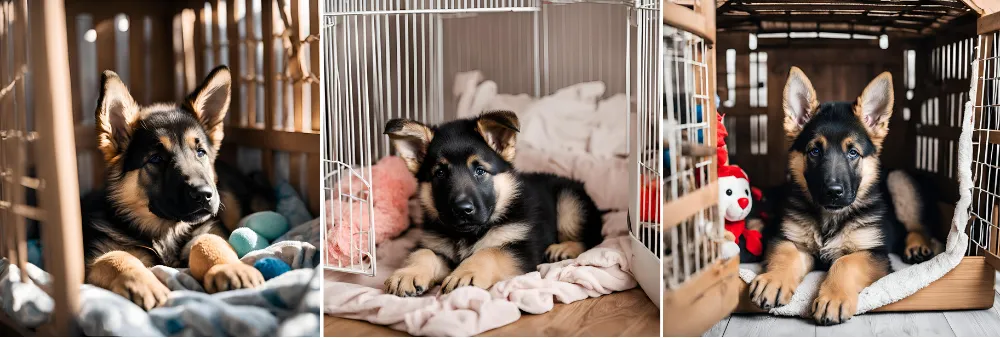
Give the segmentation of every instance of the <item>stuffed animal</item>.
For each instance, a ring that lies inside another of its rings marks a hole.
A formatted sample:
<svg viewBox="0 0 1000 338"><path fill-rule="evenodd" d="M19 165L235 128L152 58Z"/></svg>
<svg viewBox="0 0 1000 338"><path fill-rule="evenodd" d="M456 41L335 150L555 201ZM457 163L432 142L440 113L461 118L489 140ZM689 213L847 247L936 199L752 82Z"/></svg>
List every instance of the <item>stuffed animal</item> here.
<svg viewBox="0 0 1000 338"><path fill-rule="evenodd" d="M332 265L358 263L366 259L356 250L359 246L367 249L370 223L369 209L366 201L337 197L338 192L360 199L373 198L371 212L374 216L374 235L376 244L398 236L410 226L409 198L417 192L417 181L400 157L390 156L380 160L371 169L371 182L378 182L372 186L372 191L368 191L364 183L357 176L347 175L331 188L334 197L328 201L327 214L327 262Z"/></svg>
<svg viewBox="0 0 1000 338"><path fill-rule="evenodd" d="M725 221L725 228L727 232L727 243L723 245L723 256L728 257L739 255L742 263L759 261L763 252L762 236L758 229L749 229L746 225L746 219L750 215L752 207L752 196L751 187L746 173L736 165L725 165L719 167L718 173L719 193L719 207Z"/></svg>

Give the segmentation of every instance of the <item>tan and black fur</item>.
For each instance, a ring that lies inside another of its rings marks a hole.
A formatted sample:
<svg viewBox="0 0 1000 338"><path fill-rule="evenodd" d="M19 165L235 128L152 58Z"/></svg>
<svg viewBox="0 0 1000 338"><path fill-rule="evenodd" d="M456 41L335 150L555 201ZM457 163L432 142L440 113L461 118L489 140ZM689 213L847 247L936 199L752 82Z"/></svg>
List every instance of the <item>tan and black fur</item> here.
<svg viewBox="0 0 1000 338"><path fill-rule="evenodd" d="M486 289L501 280L535 270L538 264L575 257L601 242L601 214L585 190L581 182L549 174L516 172L512 166L519 124L515 113L505 111L487 112L477 118L457 120L437 126L429 127L415 121L399 119L389 121L385 129L399 155L419 180L418 198L424 212L423 233L418 249L409 256L405 265L386 280L386 292L401 296L418 296L440 283L446 293L463 286L473 286Z"/></svg>
<svg viewBox="0 0 1000 338"><path fill-rule="evenodd" d="M231 79L228 68L222 66L212 71L204 82L181 104L156 104L142 108L134 101L125 85L114 72L104 71L96 115L98 147L103 156L107 174L106 187L85 197L82 204L86 271L86 281L117 293L148 309L163 304L169 291L147 268L156 264L180 268L188 266L189 260L207 263L191 267L191 273L211 292L257 286L264 281L261 274L251 266L241 263L225 239L240 217L254 210L267 209L274 201L264 184L240 175L238 171L215 163L224 134L223 120L229 108Z"/></svg>
<svg viewBox="0 0 1000 338"><path fill-rule="evenodd" d="M789 181L771 198L779 204L775 225L765 228L766 251L765 270L749 286L751 301L765 309L782 306L788 303L805 274L814 269L829 271L810 310L815 321L824 325L843 323L856 313L859 292L891 271L888 255L892 251L911 263L919 263L931 258L934 253L930 244L928 226L937 224L934 215L925 213L921 205L933 205L928 196L920 193L916 179L901 171L885 172L880 166L879 158L893 108L892 76L886 72L875 78L855 102L833 102L819 103L811 83L801 70L793 67L784 90L785 131L791 145L788 158Z"/></svg>

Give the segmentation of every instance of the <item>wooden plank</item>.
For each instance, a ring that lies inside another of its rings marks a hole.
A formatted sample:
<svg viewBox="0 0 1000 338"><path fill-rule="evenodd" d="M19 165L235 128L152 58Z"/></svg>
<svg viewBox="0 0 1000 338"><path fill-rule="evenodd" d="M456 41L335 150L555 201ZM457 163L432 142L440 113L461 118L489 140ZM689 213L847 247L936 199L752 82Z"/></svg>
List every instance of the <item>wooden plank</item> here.
<svg viewBox="0 0 1000 338"><path fill-rule="evenodd" d="M309 145L318 145L320 137L318 133L313 133L293 132L278 130L266 130L246 128L228 127L224 130L226 134L225 143L233 143L248 147L291 152L319 153L319 147Z"/></svg>
<svg viewBox="0 0 1000 338"><path fill-rule="evenodd" d="M958 266L938 280L910 296L899 301L874 310L872 312L912 311L932 311L955 310L988 309L993 306L993 298L988 296L993 294L994 275L994 269L986 263L984 257L964 257ZM764 312L750 302L746 293L746 283L742 283L741 299L737 311L742 313L751 312Z"/></svg>
<svg viewBox="0 0 1000 338"><path fill-rule="evenodd" d="M244 107L241 106L241 99L242 91L241 84L243 81L241 78L244 71L241 64L243 55L239 54L239 47L242 42L239 36L237 22L235 18L236 14L236 2L245 0L228 0L226 3L227 8L225 20L227 20L227 33L229 48L229 65L233 79L231 91L231 98L230 109L228 113L229 117L228 125L233 126L243 126L244 119L243 114Z"/></svg>
<svg viewBox="0 0 1000 338"><path fill-rule="evenodd" d="M701 337L721 337L723 336L730 321L732 316L728 316L721 320L714 325L706 332Z"/></svg>
<svg viewBox="0 0 1000 338"><path fill-rule="evenodd" d="M663 336L695 336L700 335L707 331L717 322L728 315L736 306L739 298L737 294L741 289L741 285L746 285L739 279L738 270L738 258L716 262L677 289L664 291L663 299L661 303L662 313Z"/></svg>
<svg viewBox="0 0 1000 338"><path fill-rule="evenodd" d="M989 15L983 16L978 19L976 25L978 34L990 34L994 32L1000 31L1000 13L994 13Z"/></svg>
<svg viewBox="0 0 1000 338"><path fill-rule="evenodd" d="M320 92L320 80L310 84L311 94L310 98L312 107L310 110L311 114L311 127L313 131L321 131L320 115L321 111ZM319 36L320 32L320 22L322 19L319 13L319 0L309 0L310 10L310 25L309 34ZM320 41L312 42L309 46L311 71L321 78L326 77L320 74Z"/></svg>
<svg viewBox="0 0 1000 338"><path fill-rule="evenodd" d="M802 318L790 317L782 317L765 314L758 315L733 315L727 327L724 337L749 337L753 336L768 337L789 337L816 336L816 327L813 323Z"/></svg>
<svg viewBox="0 0 1000 338"><path fill-rule="evenodd" d="M49 216L43 226L42 238L47 267L52 276L51 294L56 304L51 319L54 335L76 336L78 331L75 321L75 313L78 308L78 292L84 276L79 185L77 178L76 157L74 153L72 100L65 100L72 95L69 79L69 64L67 57L66 15L62 0L38 0L29 2L29 12L32 36L31 53L35 58L31 64L33 77L32 85L34 94L37 132L42 135L36 143L36 152L53 155L38 157L38 177L45 181L45 188L39 191L39 207L47 211Z"/></svg>
<svg viewBox="0 0 1000 338"><path fill-rule="evenodd" d="M950 327L947 320L941 312L910 312L908 313L880 313L864 314L851 320L862 319L868 323L874 335L880 337L921 336L954 336L955 332Z"/></svg>
<svg viewBox="0 0 1000 338"><path fill-rule="evenodd" d="M705 209L718 203L718 182L714 181L694 192L681 197L673 201L669 201L664 204L662 208L664 230L670 229Z"/></svg>
<svg viewBox="0 0 1000 338"><path fill-rule="evenodd" d="M293 125L291 129L295 131L303 131L303 83L297 79L286 79L286 83L290 83L292 88L291 92L293 108L291 113L293 114ZM291 11L288 16L291 21L292 26L288 36L295 40L302 40L299 38L301 19L299 15L300 0L289 0L291 3ZM303 58L301 44L298 48L299 55L296 57ZM298 60L286 60L286 62L301 62ZM298 41L292 41L293 44L300 42ZM316 20L316 17L311 17L312 20Z"/></svg>
<svg viewBox="0 0 1000 338"><path fill-rule="evenodd" d="M308 186L312 188L307 190L304 196L308 200L306 201L312 215L320 215L320 205L321 201L320 194L321 192L319 188L321 185L321 162L319 152L315 153L308 153L306 163L306 174Z"/></svg>
<svg viewBox="0 0 1000 338"><path fill-rule="evenodd" d="M691 9L669 2L663 2L663 20L664 24L692 33L702 38L709 44L714 44L715 38L715 29L710 30L706 24L706 18L699 13Z"/></svg>
<svg viewBox="0 0 1000 338"><path fill-rule="evenodd" d="M987 310L965 311L951 311L943 313L955 335L968 337L975 336L996 336L1000 329L1000 314L995 306ZM994 291L994 301L998 296Z"/></svg>

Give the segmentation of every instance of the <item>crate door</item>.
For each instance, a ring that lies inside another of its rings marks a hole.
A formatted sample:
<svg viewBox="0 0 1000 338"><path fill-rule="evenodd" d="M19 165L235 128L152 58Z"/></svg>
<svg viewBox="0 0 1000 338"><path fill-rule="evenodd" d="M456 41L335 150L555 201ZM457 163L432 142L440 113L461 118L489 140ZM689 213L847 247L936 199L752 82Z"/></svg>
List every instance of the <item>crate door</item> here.
<svg viewBox="0 0 1000 338"><path fill-rule="evenodd" d="M978 39L973 72L977 75L970 81L974 95L971 99L973 104L972 119L972 175L973 183L969 225L967 230L970 240L968 255L984 256L987 262L1000 271L1000 211L1000 57L1000 12L980 17L977 29Z"/></svg>

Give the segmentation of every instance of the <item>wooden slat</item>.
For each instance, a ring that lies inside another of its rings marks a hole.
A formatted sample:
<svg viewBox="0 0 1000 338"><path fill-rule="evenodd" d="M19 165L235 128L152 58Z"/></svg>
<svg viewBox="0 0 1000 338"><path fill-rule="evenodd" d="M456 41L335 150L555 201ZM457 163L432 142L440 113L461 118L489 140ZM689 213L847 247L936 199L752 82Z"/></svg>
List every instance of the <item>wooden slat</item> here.
<svg viewBox="0 0 1000 338"><path fill-rule="evenodd" d="M150 88L146 88L146 74L145 72L147 65L145 64L147 53L145 49L144 30L142 17L128 16L129 24L128 36L129 52L129 66L130 82L128 86L129 91L138 104L143 105L151 104L151 92Z"/></svg>
<svg viewBox="0 0 1000 338"><path fill-rule="evenodd" d="M45 181L45 189L39 190L39 207L49 213L42 232L43 248L48 272L52 275L51 294L55 302L55 308L50 319L56 335L76 336L78 331L74 320L78 305L78 292L84 277L79 184L73 136L73 114L70 100L65 99L72 96L69 80L69 64L67 58L66 14L61 0L33 0L28 3L32 36L30 40L32 60L33 88L36 118L36 129L41 136L36 142L37 153L52 155L38 157L38 177Z"/></svg>
<svg viewBox="0 0 1000 338"><path fill-rule="evenodd" d="M709 329L715 323L729 315L735 308L739 298L736 293L741 292L743 283L738 274L738 258L724 261L718 261L687 282L680 288L676 290L666 290L663 297L662 308L662 326L663 336L699 336Z"/></svg>
<svg viewBox="0 0 1000 338"><path fill-rule="evenodd" d="M918 311L934 311L987 309L993 306L993 287L995 275L995 270L989 265L984 257L964 257L959 265L936 281L912 295L897 302L876 309L871 312ZM740 303L736 311L740 313L755 313L765 312L750 301L747 289L748 283L741 283L740 298Z"/></svg>
<svg viewBox="0 0 1000 338"><path fill-rule="evenodd" d="M241 125L246 125L255 127L257 124L257 101L261 99L256 97L258 84L255 79L261 75L256 72L256 42L250 42L255 40L255 28L256 19L252 9L252 0L239 0L244 1L244 6L246 14L244 18L246 30L246 37L239 42L245 46L246 56L245 74L249 76L251 80L240 79L247 84L247 92L245 93L247 105L245 108L246 116L246 120L240 122Z"/></svg>
<svg viewBox="0 0 1000 338"><path fill-rule="evenodd" d="M978 34L990 34L994 32L1000 31L1000 13L994 13L989 15L981 17L977 20L977 26L976 24Z"/></svg>
<svg viewBox="0 0 1000 338"><path fill-rule="evenodd" d="M299 79L286 79L286 83L291 83L291 95L293 99L293 126L292 130L297 131L303 131L303 83L295 80ZM294 40L299 40L299 41L292 41L293 45L300 42L300 25L301 21L299 14L300 0L287 0L291 2L291 11L288 16L292 26L289 36ZM301 47L299 45L299 58L303 57ZM301 62L298 60L286 60L286 62ZM310 18L314 20L317 18Z"/></svg>
<svg viewBox="0 0 1000 338"><path fill-rule="evenodd" d="M229 117L228 125L233 126L243 126L245 120L241 103L242 92L241 83L243 82L240 78L244 71L241 62L244 55L239 53L239 47L242 42L239 37L237 22L235 18L236 12L236 2L246 0L228 0L226 3L227 8L225 20L227 20L227 33L229 48L229 66L233 79L231 91L231 98L230 108L228 113Z"/></svg>
<svg viewBox="0 0 1000 338"><path fill-rule="evenodd" d="M321 114L320 91L320 82L310 83L311 95L310 97L312 108L310 109L312 122L311 125L312 130L317 131L321 131L320 112ZM310 27L309 34L318 36L320 33L320 22L322 18L319 14L319 0L309 0L310 8ZM311 71L319 77L326 78L319 75L320 67L320 60L319 51L320 47L319 42L314 42L309 45Z"/></svg>
<svg viewBox="0 0 1000 338"><path fill-rule="evenodd" d="M265 130L249 128L226 127L225 132L225 139L224 144L237 144L248 147L281 151L292 152L319 153L319 145L320 135L317 133L310 133L292 132L280 130Z"/></svg>
<svg viewBox="0 0 1000 338"><path fill-rule="evenodd" d="M706 19L700 14L686 7L668 2L664 2L663 15L663 20L664 24L693 33L705 40L709 44L714 44L716 31L710 30L706 24Z"/></svg>
<svg viewBox="0 0 1000 338"><path fill-rule="evenodd" d="M22 0L14 0L14 6L16 21L10 28L10 33L14 41L14 66L19 67L27 65L26 54L27 50L26 39L28 33L26 5ZM24 217L14 217L12 224L16 243L14 250L16 254L11 257L20 268L22 280L28 280L28 275L25 269L27 262L27 236ZM6 170L11 170L12 177L17 178L22 177L25 171L24 145L19 138L8 139L6 153L8 164ZM25 79L16 81L15 88L17 107L12 120L14 124L7 126L20 131L27 131L27 116L26 105L27 101ZM23 204L25 198L23 186L19 184L5 184L11 194L7 196L14 207L14 214L23 216L27 212ZM22 71L15 71L13 75L20 75Z"/></svg>
<svg viewBox="0 0 1000 338"><path fill-rule="evenodd" d="M663 205L663 219L664 231L677 225L707 208L718 203L718 182L714 181L694 192L681 197L673 201L668 202Z"/></svg>
<svg viewBox="0 0 1000 338"><path fill-rule="evenodd" d="M276 97L277 85L277 70L275 66L274 49L274 30L273 26L275 17L274 4L274 0L261 0L261 4L262 8L261 15L262 20L261 25L262 29L263 51L264 109L264 124L263 129L268 130L275 130L275 115L278 110ZM276 174L273 151L268 148L262 148L262 167L265 174L270 182L276 182Z"/></svg>
<svg viewBox="0 0 1000 338"><path fill-rule="evenodd" d="M312 215L320 215L320 194L321 170L320 157L318 152L314 153L308 153L306 163L306 171L308 186L311 187L305 194L307 201L306 201Z"/></svg>

